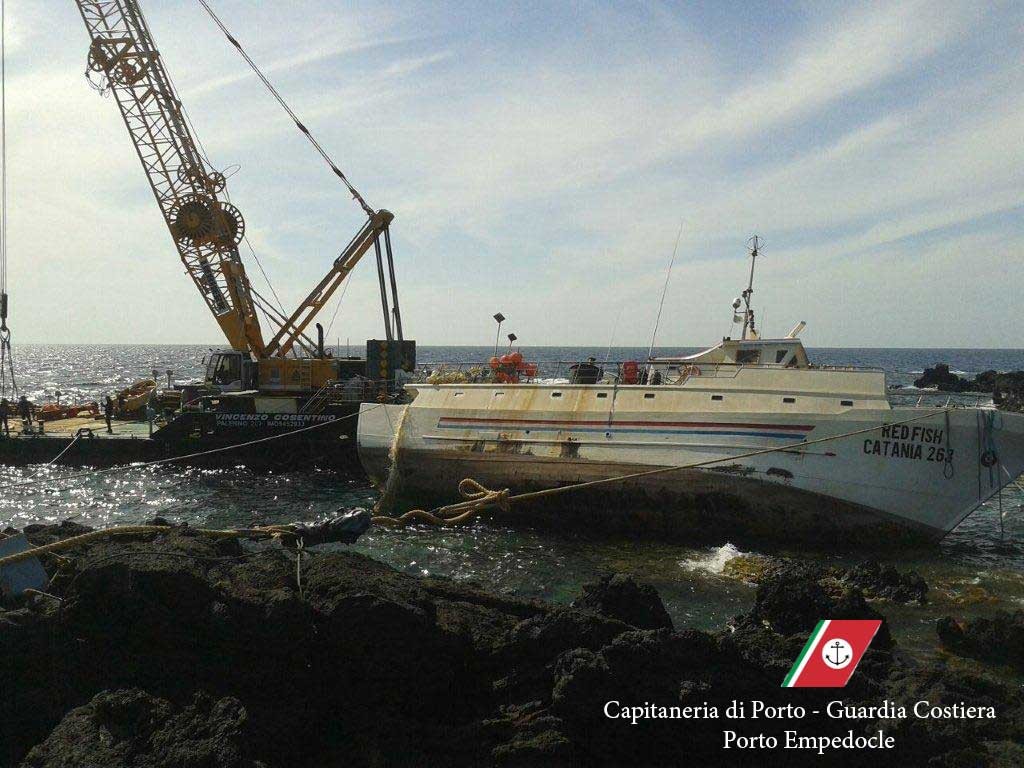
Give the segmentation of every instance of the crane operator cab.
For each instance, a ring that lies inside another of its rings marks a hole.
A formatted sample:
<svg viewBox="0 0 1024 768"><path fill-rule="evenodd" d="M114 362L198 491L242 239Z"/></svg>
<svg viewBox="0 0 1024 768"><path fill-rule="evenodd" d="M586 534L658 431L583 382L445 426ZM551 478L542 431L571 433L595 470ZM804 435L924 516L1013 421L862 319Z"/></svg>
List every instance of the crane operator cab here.
<svg viewBox="0 0 1024 768"><path fill-rule="evenodd" d="M313 357L275 357L252 360L250 353L233 350L212 350L206 358L204 382L205 387L220 393L255 391L265 395L282 394L309 394L329 385L341 384L356 379L374 384L375 393L382 385L386 391L393 392L399 388L400 372L412 372L415 368L415 340L367 340L367 356L334 358L328 353Z"/></svg>
<svg viewBox="0 0 1024 768"><path fill-rule="evenodd" d="M209 354L206 364L205 384L222 392L229 392L253 389L257 388L257 364L250 359L248 354L232 350L226 351L214 351Z"/></svg>

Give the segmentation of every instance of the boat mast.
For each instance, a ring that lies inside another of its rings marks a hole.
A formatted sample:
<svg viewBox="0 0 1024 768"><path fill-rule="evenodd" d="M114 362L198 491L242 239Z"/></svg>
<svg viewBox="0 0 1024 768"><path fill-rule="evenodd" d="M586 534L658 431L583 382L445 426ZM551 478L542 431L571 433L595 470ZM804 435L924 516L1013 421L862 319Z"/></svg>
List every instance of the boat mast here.
<svg viewBox="0 0 1024 768"><path fill-rule="evenodd" d="M748 242L751 246L750 250L751 258L751 263L748 286L742 293L742 297L745 304L744 322L741 339L747 339L748 327L752 338L757 338L755 323L754 313L751 307L751 298L753 291L753 283L756 260L759 253L759 237L755 234Z"/></svg>

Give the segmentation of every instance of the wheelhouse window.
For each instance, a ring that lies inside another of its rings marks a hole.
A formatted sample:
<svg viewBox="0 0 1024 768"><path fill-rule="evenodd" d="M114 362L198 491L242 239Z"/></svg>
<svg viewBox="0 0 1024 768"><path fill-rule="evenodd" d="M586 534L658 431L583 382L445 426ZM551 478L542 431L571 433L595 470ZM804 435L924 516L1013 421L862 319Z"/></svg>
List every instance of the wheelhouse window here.
<svg viewBox="0 0 1024 768"><path fill-rule="evenodd" d="M741 349L736 351L736 362L739 364L757 364L760 359L760 350L756 349Z"/></svg>

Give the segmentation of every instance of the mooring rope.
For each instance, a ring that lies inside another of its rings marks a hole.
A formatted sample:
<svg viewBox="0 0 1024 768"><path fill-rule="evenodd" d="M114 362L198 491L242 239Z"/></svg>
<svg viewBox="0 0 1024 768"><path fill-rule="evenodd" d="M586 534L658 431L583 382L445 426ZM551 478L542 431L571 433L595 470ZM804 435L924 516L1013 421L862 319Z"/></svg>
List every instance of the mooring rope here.
<svg viewBox="0 0 1024 768"><path fill-rule="evenodd" d="M71 450L86 434L92 436L91 429L85 428L81 428L77 431L73 440L61 451L52 459L44 465L35 470L26 480L26 481L36 476L46 468L52 466Z"/></svg>
<svg viewBox="0 0 1024 768"><path fill-rule="evenodd" d="M459 493L466 500L430 510L414 509L396 517L381 515L374 516L371 522L390 527L402 527L416 520L422 520L435 525L448 526L466 522L482 511L496 506L500 511L509 511L512 505L605 485L689 469L698 469L729 461L733 461L781 451L798 451L810 446L869 433L885 428L907 424L947 413L953 408L947 408L901 421L881 424L837 435L708 460L646 470L608 478L604 478L513 495L508 488L496 491L487 488L472 478L465 478L459 484Z"/></svg>
<svg viewBox="0 0 1024 768"><path fill-rule="evenodd" d="M0 558L0 568L12 564L44 554L52 554L99 540L127 535L134 536L153 534L162 534L182 530L182 528L168 525L128 525L95 530L36 547ZM261 526L245 529L220 529L190 528L184 529L209 538L222 539L231 539L246 538L257 540L293 538L311 529L297 524ZM330 521L320 526L313 526L312 529L330 527Z"/></svg>

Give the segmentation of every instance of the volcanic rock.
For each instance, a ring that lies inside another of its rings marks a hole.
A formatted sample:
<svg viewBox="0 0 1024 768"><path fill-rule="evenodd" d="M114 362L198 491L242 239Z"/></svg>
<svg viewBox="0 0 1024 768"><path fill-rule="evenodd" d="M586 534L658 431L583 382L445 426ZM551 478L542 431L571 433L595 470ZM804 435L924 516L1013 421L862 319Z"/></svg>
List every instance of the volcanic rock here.
<svg viewBox="0 0 1024 768"><path fill-rule="evenodd" d="M971 385L969 381L951 372L948 365L944 363L938 363L932 368L926 368L922 375L914 381L914 386L918 388L934 388L944 392L960 392L967 391Z"/></svg>
<svg viewBox="0 0 1024 768"><path fill-rule="evenodd" d="M893 565L883 565L873 561L867 561L847 570L841 578L843 582L862 590L867 599L884 599L899 603L917 602L924 604L928 590L928 586L924 579L914 571L900 573Z"/></svg>
<svg viewBox="0 0 1024 768"><path fill-rule="evenodd" d="M957 654L995 663L1012 665L1024 671L1024 609L1012 612L998 611L990 617L979 617L960 622L948 616L939 620L936 626L938 637L945 647Z"/></svg>
<svg viewBox="0 0 1024 768"><path fill-rule="evenodd" d="M71 710L45 741L32 749L22 764L23 768L59 768L96 765L106 768L248 768L260 765L247 754L247 745L252 738L247 712L237 700L229 697L216 700L203 693L196 693L188 705L180 708L163 699L157 698L137 689L98 693L88 704Z"/></svg>
<svg viewBox="0 0 1024 768"><path fill-rule="evenodd" d="M613 574L602 577L597 582L584 585L581 596L571 604L576 608L593 611L641 629L650 629L673 628L672 621L656 590L649 584L637 582L631 575Z"/></svg>
<svg viewBox="0 0 1024 768"><path fill-rule="evenodd" d="M637 627L666 621L655 591L623 576L588 585L573 608L497 595L447 579L417 579L355 553L307 551L302 557L274 545L259 549L178 527L142 536L95 540L68 551L54 582L54 597L34 597L15 610L0 611L0 728L0 765L53 766L309 766L635 766L679 764L680 760L722 763L723 712L733 699L780 704L798 703L822 712L835 691L785 690L779 685L819 618L880 618L859 590L819 565L781 561L766 570L751 610L720 631ZM1015 765L1023 707L1019 689L985 677L954 674L940 665L918 664L894 652L885 625L841 696L849 703L876 704L883 699L928 696L1000 702L998 721L927 721L899 725L898 749L871 755L872 766L942 763L944 745L985 765ZM734 727L779 736L788 728L823 735L869 732L869 722L810 714L800 722L783 717ZM696 715L673 719L621 712L691 707ZM786 754L787 764L821 765L821 758L814 751ZM863 755L834 750L826 757L830 765L856 764ZM760 764L773 755L761 751L729 761L733 764ZM718 708L718 717L698 714Z"/></svg>

